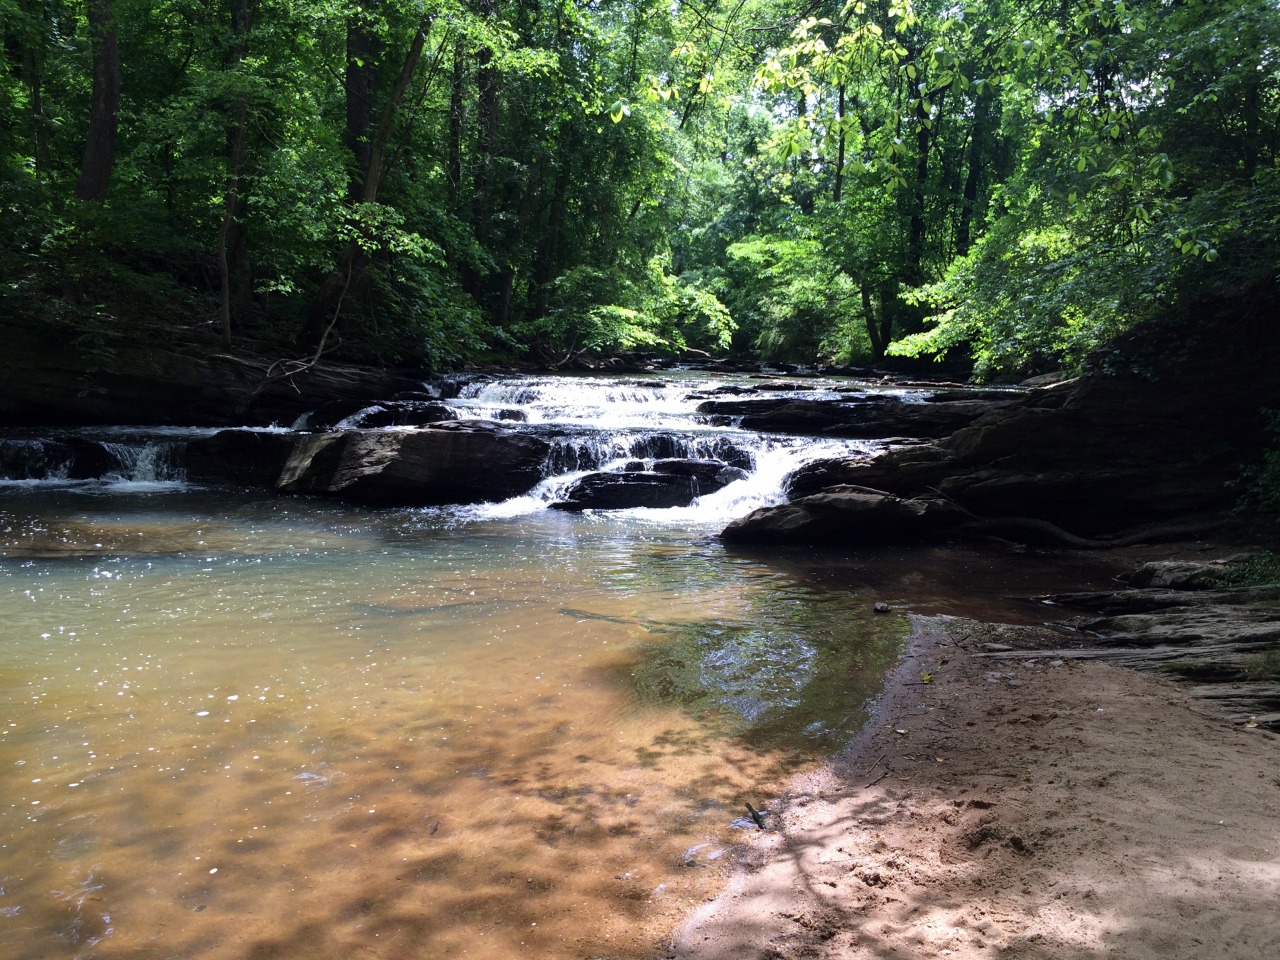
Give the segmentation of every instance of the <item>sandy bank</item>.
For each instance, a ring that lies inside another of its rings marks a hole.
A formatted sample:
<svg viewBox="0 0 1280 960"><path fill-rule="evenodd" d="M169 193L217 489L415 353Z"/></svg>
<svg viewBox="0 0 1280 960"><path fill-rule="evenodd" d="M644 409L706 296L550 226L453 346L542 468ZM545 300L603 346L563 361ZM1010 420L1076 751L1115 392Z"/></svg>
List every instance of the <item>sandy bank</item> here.
<svg viewBox="0 0 1280 960"><path fill-rule="evenodd" d="M1106 665L1056 662L994 663L977 655L993 628L967 621L920 617L906 658L890 679L872 723L838 761L797 783L772 819L775 828L753 837L729 889L694 912L677 932L667 955L685 960L859 960L899 958L1132 958L1136 960L1256 959L1280 956L1280 736L1236 727L1172 682Z"/></svg>

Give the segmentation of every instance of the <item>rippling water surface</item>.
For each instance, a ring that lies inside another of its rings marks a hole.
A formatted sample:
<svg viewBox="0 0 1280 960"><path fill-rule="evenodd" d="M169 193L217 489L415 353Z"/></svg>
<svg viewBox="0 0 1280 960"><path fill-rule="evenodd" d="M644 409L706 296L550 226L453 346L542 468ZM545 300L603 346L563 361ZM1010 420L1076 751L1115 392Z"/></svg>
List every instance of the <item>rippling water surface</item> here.
<svg viewBox="0 0 1280 960"><path fill-rule="evenodd" d="M0 514L0 958L536 958L653 957L677 916L714 890L748 802L764 807L794 770L849 740L903 644L905 618L871 613L875 600L908 601L941 612L973 613L974 597L1029 590L1027 565L945 550L729 553L712 536L728 518L777 499L784 474L806 458L865 450L867 443L758 436L696 418L690 383L559 380L479 384L454 402L465 414L495 416L514 404L533 426L563 423L562 473L507 504L443 510L373 510L316 500L190 488L172 463L182 432L120 433L105 478L71 480L56 446L27 438L10 442ZM682 509L577 515L546 509L568 482L590 470L673 455L734 451L751 475Z"/></svg>
<svg viewBox="0 0 1280 960"><path fill-rule="evenodd" d="M4 957L509 956L572 957L645 955L647 930L706 893L747 799L762 805L793 766L847 737L900 645L902 623L866 614L870 601L725 552L699 528L559 515L487 520L408 510L358 511L322 502L194 492L126 493L26 490L3 501L0 612L6 635L1 671L0 952Z"/></svg>

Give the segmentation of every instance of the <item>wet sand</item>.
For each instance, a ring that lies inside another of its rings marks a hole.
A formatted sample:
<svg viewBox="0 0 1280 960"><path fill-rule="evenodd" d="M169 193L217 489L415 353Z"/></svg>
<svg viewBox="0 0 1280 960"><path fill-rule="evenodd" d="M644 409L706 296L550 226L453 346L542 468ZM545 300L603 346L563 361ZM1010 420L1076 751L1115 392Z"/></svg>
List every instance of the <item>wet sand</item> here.
<svg viewBox="0 0 1280 960"><path fill-rule="evenodd" d="M1121 957L1131 960L1263 960L1280 952L1280 736L1234 726L1170 681L1101 664L1041 660L1011 665L981 658L981 642L996 639L990 627L961 620L918 618L907 656L891 677L872 723L838 760L796 782L777 812L776 829L750 838L727 890L692 913L677 931L664 955L685 960L901 960L928 958L1052 960Z"/></svg>

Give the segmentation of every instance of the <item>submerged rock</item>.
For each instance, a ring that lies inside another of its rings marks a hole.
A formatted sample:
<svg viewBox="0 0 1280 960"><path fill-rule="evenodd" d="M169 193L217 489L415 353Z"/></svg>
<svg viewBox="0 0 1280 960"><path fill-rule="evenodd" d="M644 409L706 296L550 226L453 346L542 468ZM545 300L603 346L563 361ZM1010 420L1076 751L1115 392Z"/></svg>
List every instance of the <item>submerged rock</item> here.
<svg viewBox="0 0 1280 960"><path fill-rule="evenodd" d="M397 432L354 430L303 437L296 442L280 477L278 488L288 492L324 494L383 504L430 505L500 501L526 492L542 478L542 465L551 447L547 440L484 421L454 421L416 430Z"/></svg>

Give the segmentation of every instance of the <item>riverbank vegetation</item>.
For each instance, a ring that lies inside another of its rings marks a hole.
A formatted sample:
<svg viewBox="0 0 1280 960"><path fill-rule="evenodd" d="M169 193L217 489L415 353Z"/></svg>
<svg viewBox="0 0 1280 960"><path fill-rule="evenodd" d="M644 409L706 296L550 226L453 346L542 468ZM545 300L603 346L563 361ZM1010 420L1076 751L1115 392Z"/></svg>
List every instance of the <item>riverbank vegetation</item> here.
<svg viewBox="0 0 1280 960"><path fill-rule="evenodd" d="M467 361L521 358L545 366L634 349L731 353L775 361L869 364L890 356L946 356L987 378L1081 364L1101 339L1219 292L1273 277L1280 243L1279 11L1271 0L971 0L816 0L707 0L693 3L476 0L224 0L216 5L185 0L0 0L0 312L75 319L99 345L151 318L207 325L229 346L250 339L285 357L319 355L440 369Z"/></svg>

